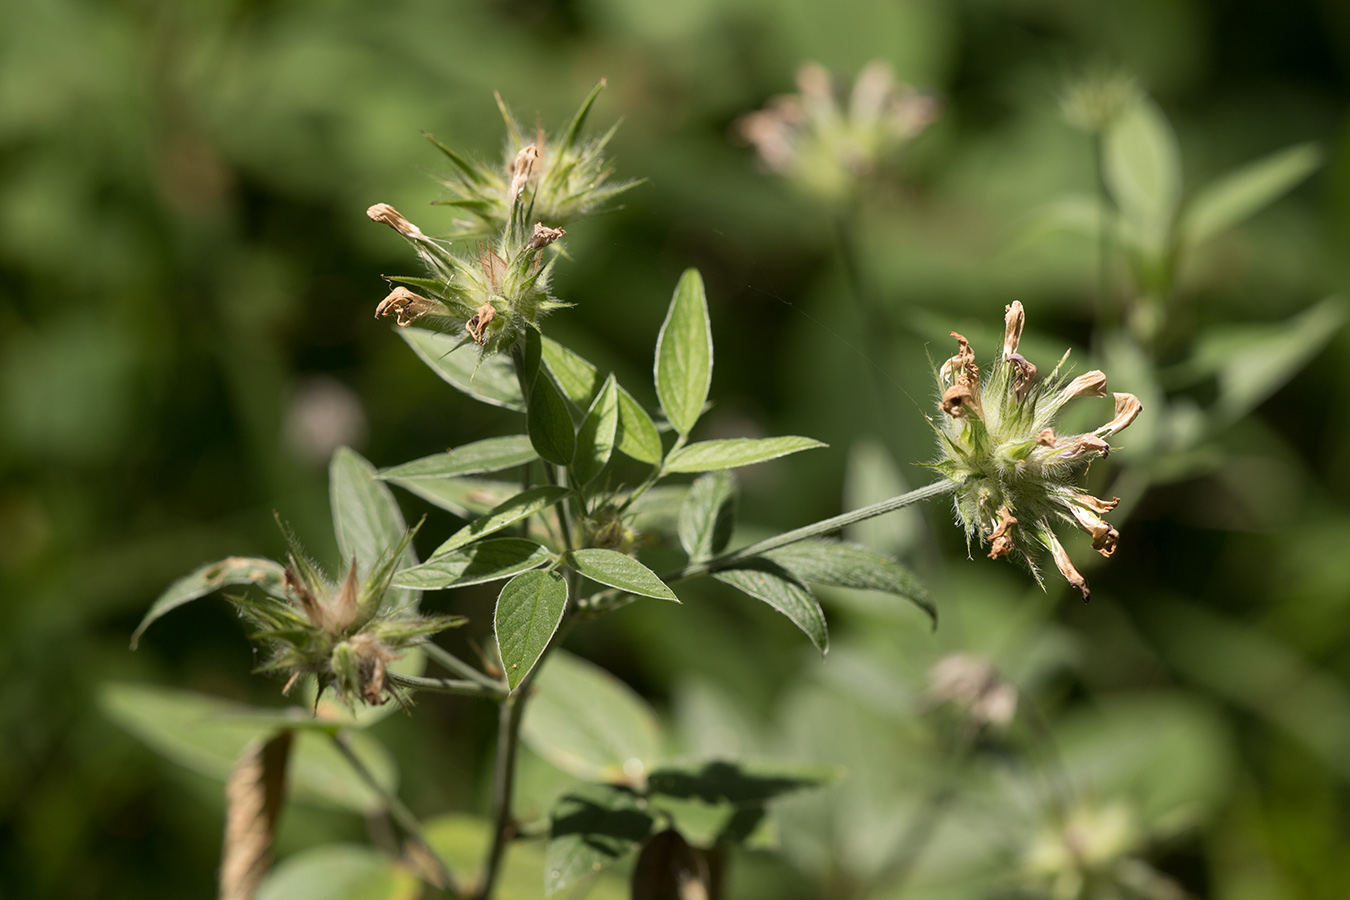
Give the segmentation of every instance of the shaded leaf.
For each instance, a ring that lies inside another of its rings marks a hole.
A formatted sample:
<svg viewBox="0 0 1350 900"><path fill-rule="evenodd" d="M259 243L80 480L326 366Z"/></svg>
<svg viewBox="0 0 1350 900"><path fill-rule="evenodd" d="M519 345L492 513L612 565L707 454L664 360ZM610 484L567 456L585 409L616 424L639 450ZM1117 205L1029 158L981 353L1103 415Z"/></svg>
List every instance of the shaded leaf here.
<svg viewBox="0 0 1350 900"><path fill-rule="evenodd" d="M642 596L671 601L678 603L678 598L658 576L643 564L628 556L613 550L598 548L586 548L567 553L567 561L582 575L602 584Z"/></svg>
<svg viewBox="0 0 1350 900"><path fill-rule="evenodd" d="M415 876L382 853L366 845L354 844L330 844L304 850L283 860L262 884L256 900L402 900L417 895L419 884Z"/></svg>
<svg viewBox="0 0 1350 900"><path fill-rule="evenodd" d="M369 579L386 556L404 540L407 530L402 514L389 488L379 480L374 467L357 452L342 446L335 453L330 464L330 501L339 550L344 561L356 558L361 577ZM402 606L415 602L416 594L405 589L389 590L385 606ZM415 565L418 559L410 541L404 548L394 567L399 568Z"/></svg>
<svg viewBox="0 0 1350 900"><path fill-rule="evenodd" d="M690 444L671 453L665 464L665 472L670 473L694 473L741 467L766 461L801 451L826 446L821 442L810 438L795 436L782 436L758 439L751 438L711 440Z"/></svg>
<svg viewBox="0 0 1350 900"><path fill-rule="evenodd" d="M473 519L490 511L521 491L520 481L510 482L484 478L451 476L437 479L415 479L389 478L389 482L463 519Z"/></svg>
<svg viewBox="0 0 1350 900"><path fill-rule="evenodd" d="M691 561L703 561L721 552L730 540L735 521L737 500L736 481L729 472L719 471L700 476L693 483L680 509L678 525L679 539Z"/></svg>
<svg viewBox="0 0 1350 900"><path fill-rule="evenodd" d="M458 550L434 557L426 563L402 571L395 577L395 583L407 587L427 590L460 587L494 581L545 565L554 557L543 545L531 540L520 538L501 538L484 540Z"/></svg>
<svg viewBox="0 0 1350 900"><path fill-rule="evenodd" d="M558 572L527 571L515 577L504 586L498 598L494 615L495 633L509 687L514 690L534 666L560 624L568 599L566 582Z"/></svg>
<svg viewBox="0 0 1350 900"><path fill-rule="evenodd" d="M844 771L841 767L822 763L769 760L715 761L665 763L648 777L649 792L685 799L695 799L705 803L755 806L779 796L825 785L842 778Z"/></svg>
<svg viewBox="0 0 1350 900"><path fill-rule="evenodd" d="M768 552L764 556L781 565L802 581L840 587L880 591L908 599L924 610L936 624L937 613L927 591L911 571L890 558L855 545L835 541L807 540Z"/></svg>
<svg viewBox="0 0 1350 900"><path fill-rule="evenodd" d="M531 389L527 417L527 425L530 441L541 458L557 465L567 466L571 463L575 452L576 436L574 425L565 400L549 375L541 372L534 381Z"/></svg>
<svg viewBox="0 0 1350 900"><path fill-rule="evenodd" d="M569 492L566 488L555 486L540 486L515 495L452 535L431 555L434 559L511 525L547 508L565 497Z"/></svg>
<svg viewBox="0 0 1350 900"><path fill-rule="evenodd" d="M1199 190L1185 213L1181 225L1181 239L1192 246L1197 246L1246 219L1282 196L1303 180L1321 164L1321 153L1315 144L1306 143L1286 148L1224 174Z"/></svg>
<svg viewBox="0 0 1350 900"><path fill-rule="evenodd" d="M787 570L772 561L758 557L736 563L736 568L720 570L713 573L713 577L767 603L784 615L803 631L822 654L828 650L828 635L823 611L809 589Z"/></svg>
<svg viewBox="0 0 1350 900"><path fill-rule="evenodd" d="M256 585L270 595L282 599L286 597L283 580L284 566L271 560L262 558L232 557L202 566L171 584L151 606L131 637L130 646L134 650L146 629L155 621L167 613L187 603L210 594L224 587L249 584Z"/></svg>
<svg viewBox="0 0 1350 900"><path fill-rule="evenodd" d="M1149 250L1160 252L1165 245L1179 201L1182 181L1179 153L1171 127L1157 105L1142 95L1115 122L1105 136L1103 177L1123 214L1141 233Z"/></svg>
<svg viewBox="0 0 1350 900"><path fill-rule="evenodd" d="M706 402L710 385L713 359L711 331L703 283L698 270L690 268L684 272L677 286L657 340L655 370L655 383L658 400L669 421L678 433L687 436L698 419Z"/></svg>
<svg viewBox="0 0 1350 900"><path fill-rule="evenodd" d="M606 785L580 785L562 797L551 812L550 838L546 854L545 895L551 895L586 877L602 870L637 848L650 832L653 820L630 791Z"/></svg>
<svg viewBox="0 0 1350 900"><path fill-rule="evenodd" d="M466 343L459 337L414 327L398 329L398 332L424 362L444 380L460 391L485 403L524 412L525 405L515 373L514 367L506 355L499 354L480 359L478 348L471 342Z"/></svg>
<svg viewBox="0 0 1350 900"><path fill-rule="evenodd" d="M654 465L659 463L663 455L663 449L660 435L655 424L650 416L625 389L619 386L619 428L615 447L621 452L638 461Z"/></svg>
<svg viewBox="0 0 1350 900"><path fill-rule="evenodd" d="M640 696L616 677L591 663L562 651L555 651L535 682L535 694L525 713L520 736L535 753L567 773L583 780L641 784L658 755L659 729L656 715Z"/></svg>
<svg viewBox="0 0 1350 900"><path fill-rule="evenodd" d="M570 473L577 484L583 486L591 482L607 464L614 449L619 423L619 400L616 382L611 374L590 406L578 430L576 448Z"/></svg>
<svg viewBox="0 0 1350 900"><path fill-rule="evenodd" d="M531 462L538 457L527 435L511 435L485 439L455 448L445 453L437 454L378 471L377 478L388 480L405 480L439 478L494 472Z"/></svg>

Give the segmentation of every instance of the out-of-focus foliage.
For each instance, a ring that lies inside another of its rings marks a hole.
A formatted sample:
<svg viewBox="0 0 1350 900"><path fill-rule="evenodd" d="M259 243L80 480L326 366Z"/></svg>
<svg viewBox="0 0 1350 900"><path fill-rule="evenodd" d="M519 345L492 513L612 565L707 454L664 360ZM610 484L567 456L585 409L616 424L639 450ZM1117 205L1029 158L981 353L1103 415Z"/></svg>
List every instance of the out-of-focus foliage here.
<svg viewBox="0 0 1350 900"><path fill-rule="evenodd" d="M413 212L428 232L452 231L453 212L427 207L447 166L420 130L491 164L503 155L494 89L525 123L556 130L602 76L610 81L591 115L624 123L608 147L622 178L649 179L619 200L625 208L570 229L552 291L575 306L548 318L549 334L634 388L650 383L652 346L680 271L702 269L717 346L712 408L694 438L803 433L831 447L745 471L740 518L777 531L918 485L933 452L930 360L948 356L950 329L992 348L1002 306L1019 298L1033 314L1022 352L1046 360L1070 342L1081 370L1098 366L1145 405L1111 464L1093 466L1094 493L1122 496L1120 552L1091 571L1091 606L966 550L943 504L870 522L852 537L919 570L940 614L938 631L912 606L856 590L822 591L834 636L826 662L780 617L716 584L618 612L568 642L645 695L664 715L671 759L755 752L847 767L836 786L785 801L765 839L786 853L740 852L727 861L732 897L976 896L993 888L1070 895L1112 884L1221 897L1344 897L1350 706L1349 346L1342 325L1350 228L1350 20L1335 4L982 2L523 0L507 3L47 2L0 5L0 778L0 893L28 897L208 896L214 891L223 807L217 771L161 763L127 682L168 684L254 705L277 705L280 683L240 675L255 664L226 603L194 603L160 622L133 655L126 642L149 602L185 571L232 554L273 559L284 551L270 512L278 508L330 571L326 463L346 443L382 468L517 430L519 419L451 390L371 314L405 249L362 213L379 200ZM815 59L845 83L876 58L940 101L940 117L876 170L851 203L826 206L757 166L732 123L793 86L798 64ZM453 862L477 859L491 721L473 700L422 697L412 720L398 712L371 726L433 846ZM1019 694L1012 729L966 741L961 716L928 695L930 666L955 651L985 658ZM275 890L327 865L324 844L371 841L359 816L296 803L281 817ZM1095 136L1064 122L1060 102L1080 72L1132 72L1136 105ZM491 628L493 593L471 588L424 599L425 611L471 617L446 643L465 656ZM432 512L417 544L430 551L461 527L440 505L479 515L481 496L426 501L400 494L407 520ZM522 808L546 811L571 784L539 756L522 758ZM352 851L350 874L401 890L408 873ZM507 889L526 891L542 860L508 860Z"/></svg>

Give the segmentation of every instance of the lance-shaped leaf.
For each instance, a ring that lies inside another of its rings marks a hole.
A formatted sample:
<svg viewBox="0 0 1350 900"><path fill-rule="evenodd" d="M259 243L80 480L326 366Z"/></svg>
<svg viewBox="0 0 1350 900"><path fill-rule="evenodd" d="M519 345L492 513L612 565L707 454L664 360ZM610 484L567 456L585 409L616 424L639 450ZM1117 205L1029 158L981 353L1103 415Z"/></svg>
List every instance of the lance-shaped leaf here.
<svg viewBox="0 0 1350 900"><path fill-rule="evenodd" d="M379 470L378 477L385 480L409 480L454 477L493 472L531 462L538 456L526 435L511 435L485 439L458 447L447 452L422 458L400 465Z"/></svg>
<svg viewBox="0 0 1350 900"><path fill-rule="evenodd" d="M354 450L342 446L335 454L330 465L330 502L339 549L344 562L356 558L359 574L373 587L377 568L381 581L398 568L415 565L417 561L402 514L389 488L378 479L375 468ZM390 592L385 606L401 606L415 602L416 594L401 588ZM389 556L395 548L399 548L395 557Z"/></svg>
<svg viewBox="0 0 1350 900"><path fill-rule="evenodd" d="M627 390L620 386L618 390L619 394L619 427L616 442L616 449L637 461L655 465L661 461L663 450L660 435L655 424L649 415Z"/></svg>
<svg viewBox="0 0 1350 900"><path fill-rule="evenodd" d="M568 599L566 582L558 572L527 571L516 576L504 587L499 595L494 615L495 634L509 686L513 691L533 668L560 624Z"/></svg>
<svg viewBox="0 0 1350 900"><path fill-rule="evenodd" d="M521 491L519 481L504 481L474 477L453 476L439 479L413 479L391 478L390 482L463 519L473 519L485 514Z"/></svg>
<svg viewBox="0 0 1350 900"><path fill-rule="evenodd" d="M730 539L735 519L737 498L735 478L728 472L721 471L701 476L694 481L680 509L678 524L679 540L692 561L703 561L723 551Z"/></svg>
<svg viewBox="0 0 1350 900"><path fill-rule="evenodd" d="M596 665L562 651L555 651L535 682L535 692L522 721L521 738L536 754L576 778L641 786L657 758L660 742L657 716L647 703L624 683Z"/></svg>
<svg viewBox="0 0 1350 900"><path fill-rule="evenodd" d="M548 897L582 879L602 870L632 852L647 838L653 823L651 815L639 805L639 799L629 791L608 785L579 785L559 799L551 812L550 834L545 867L545 890Z"/></svg>
<svg viewBox="0 0 1350 900"><path fill-rule="evenodd" d="M531 540L520 538L501 538L484 540L452 552L434 557L426 563L404 570L397 575L395 583L405 587L427 590L460 587L503 579L545 565L554 557L543 545Z"/></svg>
<svg viewBox="0 0 1350 900"><path fill-rule="evenodd" d="M531 442L540 457L554 464L565 466L572 462L576 445L576 434L566 401L547 372L541 371L533 383L530 393L527 416L527 428Z"/></svg>
<svg viewBox="0 0 1350 900"><path fill-rule="evenodd" d="M753 557L736 564L736 568L720 570L713 573L713 577L763 601L787 617L807 636L823 655L828 649L828 635L823 611L809 589L789 571L778 564L762 558Z"/></svg>
<svg viewBox="0 0 1350 900"><path fill-rule="evenodd" d="M678 598L658 576L643 564L632 558L616 551L602 548L588 548L569 552L566 557L569 564L584 576L602 584L635 594L679 603Z"/></svg>
<svg viewBox="0 0 1350 900"><path fill-rule="evenodd" d="M937 613L925 588L911 571L890 558L856 545L834 541L808 540L789 545L763 555L782 566L802 581L833 586L886 592L910 600L924 610L936 625Z"/></svg>
<svg viewBox="0 0 1350 900"><path fill-rule="evenodd" d="M543 337L541 350L543 359L563 393L579 408L587 408L596 396L604 380L595 366L568 348L547 337Z"/></svg>
<svg viewBox="0 0 1350 900"><path fill-rule="evenodd" d="M513 366L507 356L501 354L480 358L478 348L471 342L465 343L458 337L414 327L398 329L398 332L424 362L445 381L462 392L486 403L524 412L525 405Z"/></svg>
<svg viewBox="0 0 1350 900"><path fill-rule="evenodd" d="M1168 237L1180 198L1182 181L1179 153L1174 134L1162 111L1148 97L1141 97L1119 117L1105 136L1103 177L1126 219L1138 231L1150 253L1161 252Z"/></svg>
<svg viewBox="0 0 1350 900"><path fill-rule="evenodd" d="M1321 162L1321 153L1314 144L1299 144L1276 152L1225 174L1199 190L1184 214L1180 227L1182 238L1188 245L1194 247L1248 218L1290 190L1314 171Z"/></svg>
<svg viewBox="0 0 1350 900"><path fill-rule="evenodd" d="M568 489L557 486L540 486L520 493L506 500L447 539L432 555L433 559L467 545L480 538L490 535L545 509L559 501L569 493Z"/></svg>
<svg viewBox="0 0 1350 900"><path fill-rule="evenodd" d="M710 385L713 360L713 345L704 287L699 271L691 268L684 272L677 286L657 341L655 367L655 383L658 400L672 426L683 436L692 430L705 405Z"/></svg>
<svg viewBox="0 0 1350 900"><path fill-rule="evenodd" d="M619 401L617 384L612 374L606 381L590 406L577 433L576 448L570 472L577 485L586 485L596 477L608 462L614 449L619 423Z"/></svg>
<svg viewBox="0 0 1350 900"><path fill-rule="evenodd" d="M691 473L712 471L746 466L766 461L801 451L826 446L822 442L809 438L797 436L781 436L758 439L724 439L699 442L685 446L671 453L666 462L664 469L667 473Z"/></svg>
<svg viewBox="0 0 1350 900"><path fill-rule="evenodd" d="M254 584L272 596L284 599L283 566L269 559L240 557L231 557L221 561L204 565L170 585L151 606L131 637L131 649L136 649L141 636L152 623L167 613L189 602L228 586Z"/></svg>

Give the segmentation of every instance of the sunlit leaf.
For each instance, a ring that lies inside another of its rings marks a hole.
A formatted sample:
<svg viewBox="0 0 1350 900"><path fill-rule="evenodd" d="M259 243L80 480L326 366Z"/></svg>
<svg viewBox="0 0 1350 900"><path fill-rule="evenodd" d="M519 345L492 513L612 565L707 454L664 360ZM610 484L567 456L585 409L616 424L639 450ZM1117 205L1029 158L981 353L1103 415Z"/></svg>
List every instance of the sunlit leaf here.
<svg viewBox="0 0 1350 900"><path fill-rule="evenodd" d="M463 519L473 519L485 514L520 492L521 486L520 481L510 482L469 476L465 477L453 476L443 478L421 479L389 478L389 482L418 496L439 508L444 509Z"/></svg>
<svg viewBox="0 0 1350 900"><path fill-rule="evenodd" d="M569 493L566 488L546 485L521 492L505 501L451 536L431 555L434 559L505 528L553 505Z"/></svg>
<svg viewBox="0 0 1350 900"><path fill-rule="evenodd" d="M685 436L691 431L705 405L710 385L713 359L712 337L703 283L698 270L688 269L683 274L676 288L665 320L659 333L656 350L655 375L656 392L662 409L677 432Z"/></svg>
<svg viewBox="0 0 1350 900"><path fill-rule="evenodd" d="M552 652L546 665L535 681L535 694L524 714L521 737L536 754L573 776L588 781L640 784L659 756L659 726L654 712L631 688L601 668L563 651Z"/></svg>
<svg viewBox="0 0 1350 900"><path fill-rule="evenodd" d="M281 861L263 882L256 896L257 900L405 900L418 894L420 883L412 872L370 846L358 844L329 844L304 850Z"/></svg>
<svg viewBox="0 0 1350 900"><path fill-rule="evenodd" d="M151 606L131 637L131 649L136 649L141 636L154 621L171 611L191 601L208 595L224 587L253 584L274 597L285 598L283 578L284 568L272 560L257 558L231 557L202 567L172 583Z"/></svg>
<svg viewBox="0 0 1350 900"><path fill-rule="evenodd" d="M663 454L663 448L659 432L651 417L631 395L627 390L619 386L619 424L616 449L638 461L654 465L660 462Z"/></svg>
<svg viewBox="0 0 1350 900"><path fill-rule="evenodd" d="M509 685L513 691L533 668L560 624L568 599L566 582L558 572L527 571L515 576L502 590L497 601L494 617L496 639Z"/></svg>
<svg viewBox="0 0 1350 900"><path fill-rule="evenodd" d="M562 392L579 408L584 409L590 406L604 380L596 367L565 346L545 336L542 341L542 357Z"/></svg>
<svg viewBox="0 0 1350 900"><path fill-rule="evenodd" d="M611 374L590 406L578 430L576 448L570 472L577 485L586 485L596 477L608 462L614 449L619 423L619 399L616 382Z"/></svg>
<svg viewBox="0 0 1350 900"><path fill-rule="evenodd" d="M334 455L330 465L330 500L336 535L343 560L356 559L361 577L368 577L376 567L404 538L406 527L402 514L389 488L379 480L374 467L354 450L342 446ZM405 589L393 589L389 593L385 606L403 606L416 600L416 594ZM398 567L414 566L418 559L410 542L402 552Z"/></svg>
<svg viewBox="0 0 1350 900"><path fill-rule="evenodd" d="M1286 148L1224 174L1199 190L1185 212L1180 227L1182 239L1190 246L1197 246L1246 219L1282 196L1313 172L1323 160L1320 150L1314 144L1301 144Z"/></svg>
<svg viewBox="0 0 1350 900"><path fill-rule="evenodd" d="M395 578L395 584L426 590L454 588L498 580L545 565L552 559L552 555L543 545L531 540L520 538L502 538L484 540L433 558L426 563L401 571Z"/></svg>
<svg viewBox="0 0 1350 900"><path fill-rule="evenodd" d="M447 452L422 458L400 465L379 470L378 477L387 480L398 479L403 480L451 477L494 472L533 461L538 456L526 435L511 435L485 439L458 447Z"/></svg>
<svg viewBox="0 0 1350 900"><path fill-rule="evenodd" d="M397 331L424 362L445 381L464 393L486 403L524 412L525 406L513 366L506 354L499 354L480 359L479 348L470 341L466 345L459 337L418 328L402 328Z"/></svg>
<svg viewBox="0 0 1350 900"><path fill-rule="evenodd" d="M782 436L758 439L725 439L704 441L690 444L671 453L666 462L665 471L671 473L697 473L752 465L801 451L826 446L821 442L808 438L796 436Z"/></svg>
<svg viewBox="0 0 1350 900"><path fill-rule="evenodd" d="M1140 231L1148 247L1159 253L1167 241L1180 198L1182 179L1179 151L1172 128L1159 108L1148 97L1140 96L1113 124L1105 137L1103 175L1116 202L1127 220Z"/></svg>
<svg viewBox="0 0 1350 900"><path fill-rule="evenodd" d="M809 589L787 570L772 561L758 558L751 558L740 563L733 569L725 569L712 573L715 578L763 601L787 617L807 636L822 654L828 650L828 634L823 612Z"/></svg>
<svg viewBox="0 0 1350 900"><path fill-rule="evenodd" d="M542 371L534 382L530 394L527 417L527 426L531 442L540 457L557 465L568 465L572 462L576 445L576 434L574 425L565 400L549 375Z"/></svg>
<svg viewBox="0 0 1350 900"><path fill-rule="evenodd" d="M912 572L892 559L855 545L835 541L810 540L794 543L763 555L782 566L802 581L833 586L886 592L907 599L919 606L936 622L936 609L929 598L927 591Z"/></svg>
<svg viewBox="0 0 1350 900"><path fill-rule="evenodd" d="M700 476L692 485L680 510L678 525L679 540L692 562L705 560L721 552L730 540L735 521L737 498L735 478L729 472L719 471Z"/></svg>
<svg viewBox="0 0 1350 900"><path fill-rule="evenodd" d="M677 597L654 572L633 558L613 550L598 548L586 548L567 553L567 560L580 574L596 582L631 593L652 598L679 602Z"/></svg>

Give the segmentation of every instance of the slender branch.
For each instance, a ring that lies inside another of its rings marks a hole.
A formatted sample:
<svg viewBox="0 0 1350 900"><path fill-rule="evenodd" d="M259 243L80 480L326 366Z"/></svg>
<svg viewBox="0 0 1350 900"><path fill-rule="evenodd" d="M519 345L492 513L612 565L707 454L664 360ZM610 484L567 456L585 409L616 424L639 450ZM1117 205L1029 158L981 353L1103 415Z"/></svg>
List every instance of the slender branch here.
<svg viewBox="0 0 1350 900"><path fill-rule="evenodd" d="M957 486L955 482L944 479L901 495L790 531L775 536L703 562L691 563L680 569L660 577L667 583L728 568L735 562L804 540L837 531L852 524L910 506L928 499L953 492Z"/></svg>
<svg viewBox="0 0 1350 900"><path fill-rule="evenodd" d="M458 673L488 689L505 693L506 688L500 683L438 645L428 641L420 646L429 658L435 661L449 670Z"/></svg>
<svg viewBox="0 0 1350 900"><path fill-rule="evenodd" d="M388 676L389 680L399 686L415 690L475 697L485 697L499 701L507 696L507 691L505 687L493 685L486 685L474 680L446 679L406 675L390 672Z"/></svg>
<svg viewBox="0 0 1350 900"><path fill-rule="evenodd" d="M346 736L340 732L333 732L330 736L336 748L365 784L380 796L389 814L425 855L434 868L432 874L436 879L436 886L447 890L456 895L460 893L456 880L444 862L428 842L417 818L396 795L379 782L353 750Z"/></svg>

